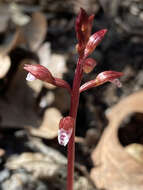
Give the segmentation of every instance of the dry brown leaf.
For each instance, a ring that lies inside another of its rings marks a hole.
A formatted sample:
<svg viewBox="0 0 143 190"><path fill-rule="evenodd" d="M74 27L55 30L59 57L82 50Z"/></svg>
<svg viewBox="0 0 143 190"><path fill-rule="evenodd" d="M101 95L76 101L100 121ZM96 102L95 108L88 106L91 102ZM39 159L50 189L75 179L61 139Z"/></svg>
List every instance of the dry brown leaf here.
<svg viewBox="0 0 143 190"><path fill-rule="evenodd" d="M11 34L7 36L6 37L6 41L5 39L2 45L0 45L0 54L5 55L7 54L13 49L17 46L24 42L24 40L20 30L18 28L15 33L11 35Z"/></svg>
<svg viewBox="0 0 143 190"><path fill-rule="evenodd" d="M23 36L23 35L20 30L21 29L16 29L16 30L13 34L10 30L9 32L10 28L8 26L9 22L13 17L16 13L16 11L12 12L11 7L12 4L8 5L6 5L2 4L1 6L0 4L0 32L5 32L6 30L6 35L4 41L3 39L3 43L0 46L0 53L4 55L8 53L17 46L21 44L21 43L25 43ZM22 20L22 18L17 16L17 18ZM26 15L22 16L24 17L25 16L26 18Z"/></svg>
<svg viewBox="0 0 143 190"><path fill-rule="evenodd" d="M5 150L1 148L0 149L0 157L3 157L5 154Z"/></svg>
<svg viewBox="0 0 143 190"><path fill-rule="evenodd" d="M35 137L31 137L30 140L30 142L28 142L29 146L34 148L32 149L35 151L37 151L43 154L43 155L47 155L49 157L53 160L54 160L58 163L65 164L67 164L67 160L65 156L61 154L58 150L54 149L51 147L46 145L42 140L42 139Z"/></svg>
<svg viewBox="0 0 143 190"><path fill-rule="evenodd" d="M37 53L39 57L40 61L40 64L46 67L50 64L51 60L51 44L49 42L45 42L45 44L44 42L38 50Z"/></svg>
<svg viewBox="0 0 143 190"><path fill-rule="evenodd" d="M54 77L61 78L62 80L64 73L66 73L67 69L66 64L66 57L62 55L58 54L52 54L51 57L50 62L47 67L50 71ZM55 88L56 87L48 83L44 83L44 86L51 89Z"/></svg>
<svg viewBox="0 0 143 190"><path fill-rule="evenodd" d="M10 19L10 11L9 6L5 4L1 4L0 7L0 33L5 32L8 26L8 22Z"/></svg>
<svg viewBox="0 0 143 190"><path fill-rule="evenodd" d="M40 47L38 51L38 55L40 60L40 64L48 68L54 77L60 78L62 79L65 72L66 74L67 70L66 61L66 57L65 55L57 54L51 54L51 52L50 43L46 43L48 42L45 43ZM48 83L44 83L44 86L51 89L55 88L56 87Z"/></svg>
<svg viewBox="0 0 143 190"><path fill-rule="evenodd" d="M6 92L5 97L6 98L0 98L0 119L1 117L0 126L3 127L17 127L34 126L38 126L39 120L39 119L34 108L35 103L34 94L32 90L32 89L29 88L26 82L26 73L23 69L23 68L22 64L20 68L19 66L19 70L15 73L14 77L10 80L9 85L9 87Z"/></svg>
<svg viewBox="0 0 143 190"><path fill-rule="evenodd" d="M20 180L20 184L22 184L24 180L21 180L21 176L17 173L20 169L24 169L24 171L27 171L35 180L42 179L46 179L47 182L48 180L48 188L50 183L54 184L54 188L49 188L52 189L66 189L67 169L67 165L66 167L67 162L66 158L60 153L50 148L49 152L50 153L46 155L39 153L24 153L20 155L12 156L9 158L6 164L6 168L10 169L15 171L10 180L6 180L8 188L14 179L19 185L17 178ZM74 189L76 190L80 190L82 189L87 190L91 190L95 189L90 182L87 177L81 176L76 172L75 175L75 179ZM25 174L24 172L20 172L20 174ZM16 172L17 176L14 176Z"/></svg>
<svg viewBox="0 0 143 190"><path fill-rule="evenodd" d="M43 13L38 12L36 12L32 14L32 17L29 23L25 25L20 28L22 35L23 33L23 38L24 38L27 45L32 51L36 51L39 47L45 38L47 30L47 23L46 18Z"/></svg>
<svg viewBox="0 0 143 190"><path fill-rule="evenodd" d="M49 65L48 63L48 68L51 72L53 75L54 76L58 78L63 78L63 75L66 71L67 73L66 61L66 57L64 55L56 54L52 54L51 57L51 61Z"/></svg>
<svg viewBox="0 0 143 190"><path fill-rule="evenodd" d="M80 10L81 7L87 11L87 12L91 14L92 13L94 13L96 15L100 8L99 4L97 0L87 0L89 1L85 0L76 0L74 1L73 2L73 9L76 14L78 14Z"/></svg>
<svg viewBox="0 0 143 190"><path fill-rule="evenodd" d="M39 103L39 106L42 108L44 108L53 104L55 100L55 95L52 91L48 91L41 99Z"/></svg>
<svg viewBox="0 0 143 190"><path fill-rule="evenodd" d="M60 88L59 87L56 91L55 95L55 99L54 104L59 110L60 108L60 111L64 113L65 112L68 110L69 110L70 106L70 97L66 89Z"/></svg>
<svg viewBox="0 0 143 190"><path fill-rule="evenodd" d="M9 6L11 14L11 19L15 25L21 26L27 24L30 20L30 16L27 15L23 13L22 7L20 7L17 3L13 2L12 3L11 2Z"/></svg>
<svg viewBox="0 0 143 190"><path fill-rule="evenodd" d="M136 160L142 158L142 151L140 147L139 149L140 144L135 147L133 144L127 145L130 147L123 147L118 138L118 133L119 127L124 118L128 118L128 115L135 112L143 113L143 91L134 94L124 99L108 111L107 116L108 114L109 124L105 130L97 147L92 154L92 159L96 167L92 169L91 174L92 179L95 181L96 185L100 188L104 188L108 190L120 190L118 189L127 190L143 190L143 162ZM133 134L136 135L136 133Z"/></svg>
<svg viewBox="0 0 143 190"><path fill-rule="evenodd" d="M36 95L39 94L43 86L43 82L42 81L37 79L38 80L35 80L31 82L32 81L27 81L28 86L33 89Z"/></svg>
<svg viewBox="0 0 143 190"><path fill-rule="evenodd" d="M54 108L49 108L45 111L43 121L40 127L38 128L40 129L36 129L32 128L30 129L30 133L35 136L36 136L48 139L52 139L56 137L57 137L59 125L59 122L62 117L62 116L58 109Z"/></svg>
<svg viewBox="0 0 143 190"><path fill-rule="evenodd" d="M43 86L43 82L42 81L37 79L38 80L31 81L27 81L28 86L35 92L35 95L38 95L40 92ZM22 65L29 64L37 64L37 62L31 59L26 59L22 60L20 64Z"/></svg>
<svg viewBox="0 0 143 190"><path fill-rule="evenodd" d="M32 14L32 18L31 19L27 24L20 26L16 29L16 31L12 36L11 34L7 36L6 35L6 39L4 42L0 47L0 53L2 54L6 54L16 47L17 46L23 44L28 46L32 51L36 51L39 47L45 38L47 30L47 23L46 18L43 14L39 12L36 12Z"/></svg>
<svg viewBox="0 0 143 190"><path fill-rule="evenodd" d="M11 61L9 56L7 55L3 56L5 55L0 55L0 79L4 78L9 70L11 66Z"/></svg>
<svg viewBox="0 0 143 190"><path fill-rule="evenodd" d="M126 151L137 161L141 162L143 165L143 145L135 143L131 144L129 144L129 145L125 147L125 151Z"/></svg>
<svg viewBox="0 0 143 190"><path fill-rule="evenodd" d="M66 166L66 158L64 165L62 159L61 162L55 156L56 154L52 156L45 155L40 153L24 153L19 156L14 156L10 157L10 158L6 164L6 167L12 170L14 170L22 168L26 169L27 171L32 173L36 178L40 177L41 178L47 178L47 179L52 177L58 173L60 169L60 167L62 167ZM64 158L63 155L62 157ZM59 154L60 156L60 153ZM65 171L66 173L66 170ZM66 177L66 174L65 175Z"/></svg>

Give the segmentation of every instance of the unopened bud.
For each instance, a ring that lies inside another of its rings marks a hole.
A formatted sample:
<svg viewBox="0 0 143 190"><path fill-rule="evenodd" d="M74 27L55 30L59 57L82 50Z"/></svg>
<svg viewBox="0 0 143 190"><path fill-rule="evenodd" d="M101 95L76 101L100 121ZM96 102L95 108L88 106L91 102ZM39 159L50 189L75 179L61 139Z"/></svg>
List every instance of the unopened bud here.
<svg viewBox="0 0 143 190"><path fill-rule="evenodd" d="M90 36L90 37L87 43L86 47L84 51L84 57L86 57L90 55L101 41L106 33L107 31L107 29L103 29L99 31Z"/></svg>
<svg viewBox="0 0 143 190"><path fill-rule="evenodd" d="M87 58L84 63L83 67L83 71L86 73L90 73L94 68L97 64L97 63L94 59L90 58Z"/></svg>
<svg viewBox="0 0 143 190"><path fill-rule="evenodd" d="M76 20L76 33L78 41L79 47L76 49L79 51L77 51L80 56L82 56L84 52L85 47L88 41L91 34L92 27L94 16L95 15L90 15L89 17L85 10L81 8Z"/></svg>
<svg viewBox="0 0 143 190"><path fill-rule="evenodd" d="M45 67L41 65L37 64L30 64L32 65L25 64L24 69L28 71L29 72L27 77L26 79L31 81L35 79L35 78L41 80L52 84L54 83L54 79L52 75L49 70ZM29 74L30 72L31 74L31 75Z"/></svg>
<svg viewBox="0 0 143 190"><path fill-rule="evenodd" d="M123 76L123 73L122 72L110 71L105 71L97 75L97 77L95 79L88 82L87 82L80 87L80 93L84 91L93 87L96 87L103 84L107 82L111 82L115 84L117 87L121 87L122 85L118 79L119 77Z"/></svg>
<svg viewBox="0 0 143 190"><path fill-rule="evenodd" d="M58 141L60 145L66 146L69 141L70 137L71 137L74 125L74 119L72 117L68 116L66 117L65 117L60 120L58 134Z"/></svg>
<svg viewBox="0 0 143 190"><path fill-rule="evenodd" d="M66 81L59 78L53 77L50 71L45 67L41 65L37 64L33 64L29 65L27 63L24 67L24 69L28 71L29 72L26 78L26 80L31 81L35 80L36 79L37 79L47 82L51 84L59 87L66 88L69 92L70 94L71 92L71 88L70 86Z"/></svg>
<svg viewBox="0 0 143 190"><path fill-rule="evenodd" d="M96 82L100 84L99 85L109 81L110 82L116 83L117 86L117 81L119 85L119 81L117 80L115 79L117 79L122 76L123 76L123 73L114 71L105 71L97 75L96 80L98 81Z"/></svg>

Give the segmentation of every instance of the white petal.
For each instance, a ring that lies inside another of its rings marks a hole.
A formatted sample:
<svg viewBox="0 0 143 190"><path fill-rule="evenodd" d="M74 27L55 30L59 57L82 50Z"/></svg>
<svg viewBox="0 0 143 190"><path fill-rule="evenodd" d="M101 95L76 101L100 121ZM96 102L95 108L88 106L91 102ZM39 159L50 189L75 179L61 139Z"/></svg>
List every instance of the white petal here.
<svg viewBox="0 0 143 190"><path fill-rule="evenodd" d="M67 130L64 129L59 129L58 132L58 141L60 145L66 146L68 143L72 133L72 130L65 131Z"/></svg>
<svg viewBox="0 0 143 190"><path fill-rule="evenodd" d="M26 80L28 81L32 81L36 80L36 77L29 72L27 75Z"/></svg>
<svg viewBox="0 0 143 190"><path fill-rule="evenodd" d="M119 88L120 88L122 87L122 83L118 80L120 79L116 79L109 81L112 82L114 84Z"/></svg>

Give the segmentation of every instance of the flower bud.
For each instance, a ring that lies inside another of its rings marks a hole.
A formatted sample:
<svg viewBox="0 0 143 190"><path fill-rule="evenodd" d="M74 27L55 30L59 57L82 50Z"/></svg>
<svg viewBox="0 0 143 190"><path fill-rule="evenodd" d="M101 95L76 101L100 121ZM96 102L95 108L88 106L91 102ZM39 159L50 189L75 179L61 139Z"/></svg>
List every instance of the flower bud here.
<svg viewBox="0 0 143 190"><path fill-rule="evenodd" d="M93 59L91 58L87 58L84 63L83 66L83 71L86 73L90 73L94 68L97 64L97 62Z"/></svg>
<svg viewBox="0 0 143 190"><path fill-rule="evenodd" d="M91 34L92 27L94 16L95 15L88 16L85 10L81 8L80 11L80 12L76 20L76 33L78 41L78 48L77 48L79 55L82 55L84 51L86 44L87 43L89 38Z"/></svg>
<svg viewBox="0 0 143 190"><path fill-rule="evenodd" d="M71 137L74 125L74 119L72 117L68 116L66 117L65 117L60 120L58 134L58 141L60 145L66 146L69 141L70 137Z"/></svg>
<svg viewBox="0 0 143 190"><path fill-rule="evenodd" d="M80 92L82 92L93 87L96 87L105 83L106 82L111 82L115 84L116 86L120 87L122 86L119 80L117 79L122 76L123 76L123 73L122 72L110 71L105 71L97 75L97 77L95 79L88 82L87 82L80 87Z"/></svg>
<svg viewBox="0 0 143 190"><path fill-rule="evenodd" d="M107 31L107 29L103 29L99 31L90 36L90 37L87 43L86 47L84 51L84 57L86 57L90 55L94 50L99 43L100 43Z"/></svg>
<svg viewBox="0 0 143 190"><path fill-rule="evenodd" d="M88 41L91 34L92 27L94 18L94 15L92 15L88 17L88 21L86 29L85 37L86 39L86 44L87 42Z"/></svg>
<svg viewBox="0 0 143 190"><path fill-rule="evenodd" d="M85 10L81 8L79 13L76 19L75 30L76 28L76 33L79 45L80 50L83 45L84 37L82 30L84 28L82 26L84 21L88 19L88 15L86 14Z"/></svg>
<svg viewBox="0 0 143 190"><path fill-rule="evenodd" d="M117 85L117 80L114 79L116 79L124 75L122 74L124 73L113 71L105 71L97 75L96 80L99 85L109 81L110 82L116 83Z"/></svg>
<svg viewBox="0 0 143 190"><path fill-rule="evenodd" d="M53 77L49 70L43 66L38 64L34 64L28 65L27 63L24 67L24 69L28 71L29 72L26 78L26 80L31 81L35 81L33 80L38 79L49 83L56 86L64 88L66 88L70 94L71 92L71 88L70 86L66 81L59 78Z"/></svg>
<svg viewBox="0 0 143 190"><path fill-rule="evenodd" d="M41 65L37 64L30 64L32 65L25 64L24 69L28 71L29 72L26 79L32 81L30 80L34 80L34 77L37 79L53 84L54 83L54 79L52 75L49 70L45 67ZM31 75L29 74L30 72L31 74Z"/></svg>

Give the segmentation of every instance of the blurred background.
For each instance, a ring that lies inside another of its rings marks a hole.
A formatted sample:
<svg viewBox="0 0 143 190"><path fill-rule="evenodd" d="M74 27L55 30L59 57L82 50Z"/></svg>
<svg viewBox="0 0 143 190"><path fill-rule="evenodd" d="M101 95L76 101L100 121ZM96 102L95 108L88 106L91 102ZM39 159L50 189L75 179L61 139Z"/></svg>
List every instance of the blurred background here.
<svg viewBox="0 0 143 190"><path fill-rule="evenodd" d="M0 0L0 190L64 190L66 182L66 148L59 145L57 141L57 133L59 121L62 117L68 115L70 107L70 98L68 93L65 89L58 88L38 80L31 82L25 80L27 73L23 68L24 64L28 64L35 63L40 64L48 68L54 76L64 79L72 86L77 57L75 47L77 43L75 31L75 19L81 7L85 9L89 15L95 14L93 32L106 28L108 31L101 44L97 47L92 56L96 60L98 64L92 73L84 75L82 83L95 78L98 73L107 70L112 70L123 72L124 76L121 78L122 88L118 88L112 84L105 84L96 88L93 88L81 94L77 120L76 137L76 149L75 190L81 189L88 190L95 190L99 188L110 190L122 189L139 190L143 188L143 181L137 179L142 178L143 149L142 145L143 141L142 135L143 117L142 113L143 101L143 92L132 98L137 92L142 92L143 82L143 2L140 0L14 0ZM101 152L107 151L112 158L117 164L113 171L112 163L107 163L102 171L92 172L100 162L96 165L96 156L106 157L106 154L96 152L97 143L102 142ZM126 171L129 166L124 168L120 163L129 162L133 159L133 169L127 173ZM102 133L106 127L106 133L115 126L116 131L113 130L111 137L108 141ZM136 180L131 185L128 179L130 179L130 173L135 176ZM120 180L121 174L121 168L126 177ZM114 178L108 174L114 172L118 176ZM117 158L118 154L127 155L123 158ZM113 141L112 142L106 150L106 142ZM117 150L115 154L109 150ZM115 110L117 104L121 105Z"/></svg>

